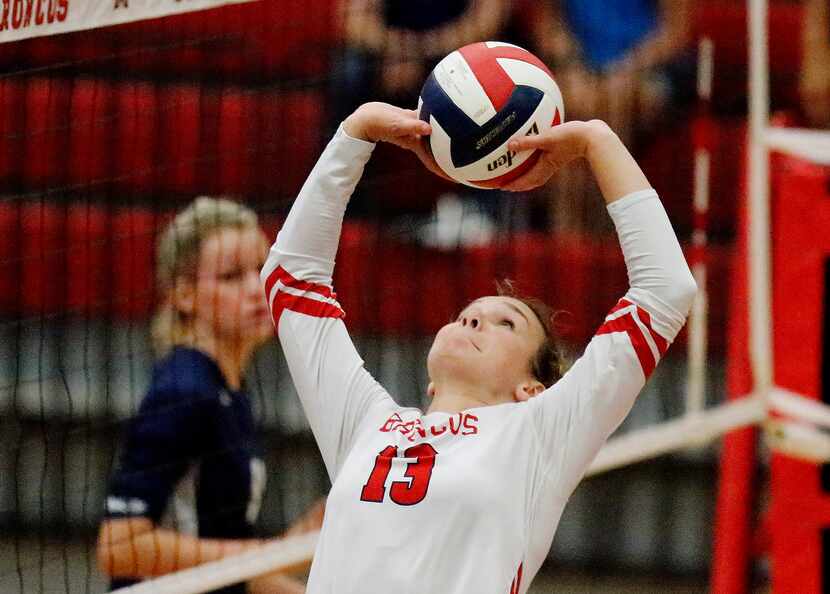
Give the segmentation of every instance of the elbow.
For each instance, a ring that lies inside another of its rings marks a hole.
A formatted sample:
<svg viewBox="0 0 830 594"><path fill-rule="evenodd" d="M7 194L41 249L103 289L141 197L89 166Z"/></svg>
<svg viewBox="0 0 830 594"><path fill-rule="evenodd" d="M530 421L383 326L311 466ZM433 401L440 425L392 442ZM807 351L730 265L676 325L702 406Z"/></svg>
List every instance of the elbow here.
<svg viewBox="0 0 830 594"><path fill-rule="evenodd" d="M678 278L673 290L672 301L680 312L686 313L690 311L693 302L698 292L698 286L691 272L686 268L682 277Z"/></svg>
<svg viewBox="0 0 830 594"><path fill-rule="evenodd" d="M266 286L269 278L278 267L279 263L276 250L272 247L265 262L260 270L260 280L263 288Z"/></svg>

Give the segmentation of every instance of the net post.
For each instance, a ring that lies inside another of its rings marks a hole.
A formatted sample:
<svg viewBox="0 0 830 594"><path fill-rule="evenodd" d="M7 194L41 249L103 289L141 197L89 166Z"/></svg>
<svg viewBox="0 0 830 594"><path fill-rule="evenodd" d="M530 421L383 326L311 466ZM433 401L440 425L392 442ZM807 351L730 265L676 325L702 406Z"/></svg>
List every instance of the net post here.
<svg viewBox="0 0 830 594"><path fill-rule="evenodd" d="M767 437L774 449L770 461L770 485L769 508L771 582L772 590L813 594L827 591L830 574L830 466L824 460L830 453L826 430L819 429L830 425L830 313L830 236L825 232L830 226L830 168L794 155L775 154L774 165L772 224L776 240L772 248L772 262L775 279L772 302L775 325L775 343L778 349L775 371L776 385L770 392L769 403L778 416L767 425Z"/></svg>

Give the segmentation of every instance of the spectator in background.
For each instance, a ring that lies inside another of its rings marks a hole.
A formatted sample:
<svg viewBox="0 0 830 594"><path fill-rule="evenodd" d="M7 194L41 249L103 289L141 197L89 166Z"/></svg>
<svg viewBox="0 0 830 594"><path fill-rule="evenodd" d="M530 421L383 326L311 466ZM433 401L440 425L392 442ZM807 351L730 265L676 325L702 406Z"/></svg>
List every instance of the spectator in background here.
<svg viewBox="0 0 830 594"><path fill-rule="evenodd" d="M547 0L538 5L538 13L531 26L536 50L552 70L563 93L567 120L599 118L606 121L626 143L636 148L637 140L654 129L670 108L690 101L694 95L694 60L689 48L691 20L691 0ZM553 224L560 229L607 231L596 226L606 219L592 207L596 201L580 198L586 192L596 192L584 168L574 168L553 187Z"/></svg>
<svg viewBox="0 0 830 594"><path fill-rule="evenodd" d="M265 484L265 468L257 445L250 401L244 387L243 374L257 347L273 335L273 327L259 281L259 271L267 255L268 243L253 211L230 200L201 197L176 216L158 240L156 277L162 300L153 322L153 338L158 358L151 385L129 427L119 467L112 478L106 504L106 516L100 528L97 554L101 569L113 578L112 587L122 587L141 579L161 575L236 554L261 544L253 532ZM304 592L304 584L291 578L273 574L249 582L247 592L294 594ZM314 530L322 523L322 505L318 505L301 519L300 531ZM246 592L245 583L220 590L225 594Z"/></svg>
<svg viewBox="0 0 830 594"><path fill-rule="evenodd" d="M802 63L799 88L803 113L809 126L822 128L830 128L830 73L828 69L830 62L830 0L805 0L804 11L804 24L802 32Z"/></svg>
<svg viewBox="0 0 830 594"><path fill-rule="evenodd" d="M507 30L511 17L512 0L346 0L344 13L345 45L338 65L333 71L330 118L332 133L343 119L370 98L415 108L424 81L437 62L451 52L470 43L489 40L510 41ZM499 227L518 224L517 220L527 218L515 212L516 200L506 200L501 192L464 189L462 193L446 193L440 180L427 180L409 184L396 177L394 192L388 192L382 187L361 188L355 196L350 214L354 216L366 215L399 216L407 229L414 221L420 240L430 245L447 248L487 242ZM408 155L389 152L382 148L373 166L383 172L403 170L401 159L414 166ZM392 194L400 206L363 193L372 191L385 196ZM407 187L411 188L412 197L406 191Z"/></svg>
<svg viewBox="0 0 830 594"><path fill-rule="evenodd" d="M406 104L414 106L419 92L428 73L441 58L459 47L476 41L489 40L497 36L508 18L507 0L420 0L405 2L398 0L347 0L344 18L346 43L342 75L347 86L338 89L349 95L336 107L344 113L350 113L370 96L401 100Z"/></svg>

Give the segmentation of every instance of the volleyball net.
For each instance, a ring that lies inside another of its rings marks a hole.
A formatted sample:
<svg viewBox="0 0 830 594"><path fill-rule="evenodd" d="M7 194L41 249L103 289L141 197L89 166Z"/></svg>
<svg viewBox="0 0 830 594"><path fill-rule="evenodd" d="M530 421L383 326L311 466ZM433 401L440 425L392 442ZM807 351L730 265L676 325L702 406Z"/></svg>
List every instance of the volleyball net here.
<svg viewBox="0 0 830 594"><path fill-rule="evenodd" d="M149 322L162 301L155 284L157 234L196 196L230 196L255 209L271 239L324 144L355 98L344 92L387 68L344 41L354 22L340 0L138 1L3 2L0 15L0 469L0 542L0 591L102 591L108 581L96 566L95 543L111 476L126 432L148 388L154 359ZM595 460L588 474L598 475L576 490L550 555L561 566L595 566L698 575L709 568L708 510L722 435L761 424L771 450L811 465L830 460L830 410L812 387L781 381L773 354L774 239L778 211L768 211L779 174L796 170L817 193L829 158L827 133L768 127L762 3L751 3L753 106L749 138L743 145L744 122L724 124L711 107L722 39L704 41L700 47L697 110L639 157L662 195L702 290L686 331L654 374L630 417ZM560 334L576 352L585 344L627 284L621 255L607 224L593 220L601 208L579 212L589 223L568 226L579 206L560 197L571 192L590 194L579 180L518 199L491 194L469 194L421 172L413 158L379 146L354 199L344 228L334 281L349 329L370 371L405 405L425 405L428 338L469 301L493 290L495 278L513 278L521 289L562 310ZM255 535L278 537L329 485L277 345L271 342L259 351L245 376L269 478ZM292 571L312 558L315 531L136 585L124 592L205 592L275 571ZM534 3L520 3L504 22L501 38L527 45ZM737 181L744 178L729 142L738 138L748 158L746 214L738 227L723 202L739 203ZM741 315L735 289L745 268L746 335L728 334ZM744 390L727 390L731 366L753 363ZM641 519L643 508L656 517L671 517L673 529ZM604 516L594 504L613 491L615 503ZM763 167L770 150L787 158L773 158L772 185ZM193 522L174 514L168 525L183 532ZM710 187L734 192L710 201ZM678 181L675 172L693 161L696 166ZM429 300L415 279L429 279ZM733 340L751 349L730 352Z"/></svg>

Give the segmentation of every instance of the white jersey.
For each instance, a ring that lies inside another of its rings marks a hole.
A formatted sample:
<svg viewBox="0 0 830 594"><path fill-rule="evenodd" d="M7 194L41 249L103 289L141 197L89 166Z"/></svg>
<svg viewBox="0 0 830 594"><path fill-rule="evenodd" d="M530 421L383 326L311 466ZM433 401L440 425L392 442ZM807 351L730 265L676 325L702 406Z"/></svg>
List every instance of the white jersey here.
<svg viewBox="0 0 830 594"><path fill-rule="evenodd" d="M324 152L304 186L269 255L262 278L290 371L333 484L308 584L308 594L440 593L445 594L524 594L548 552L565 503L603 443L625 417L651 371L684 323L695 285L655 191L637 192L610 205L626 259L631 288L606 318L581 357L557 384L530 400L476 408L453 414L402 407L368 374L348 335L331 282L344 208L375 145L348 137L341 128Z"/></svg>

